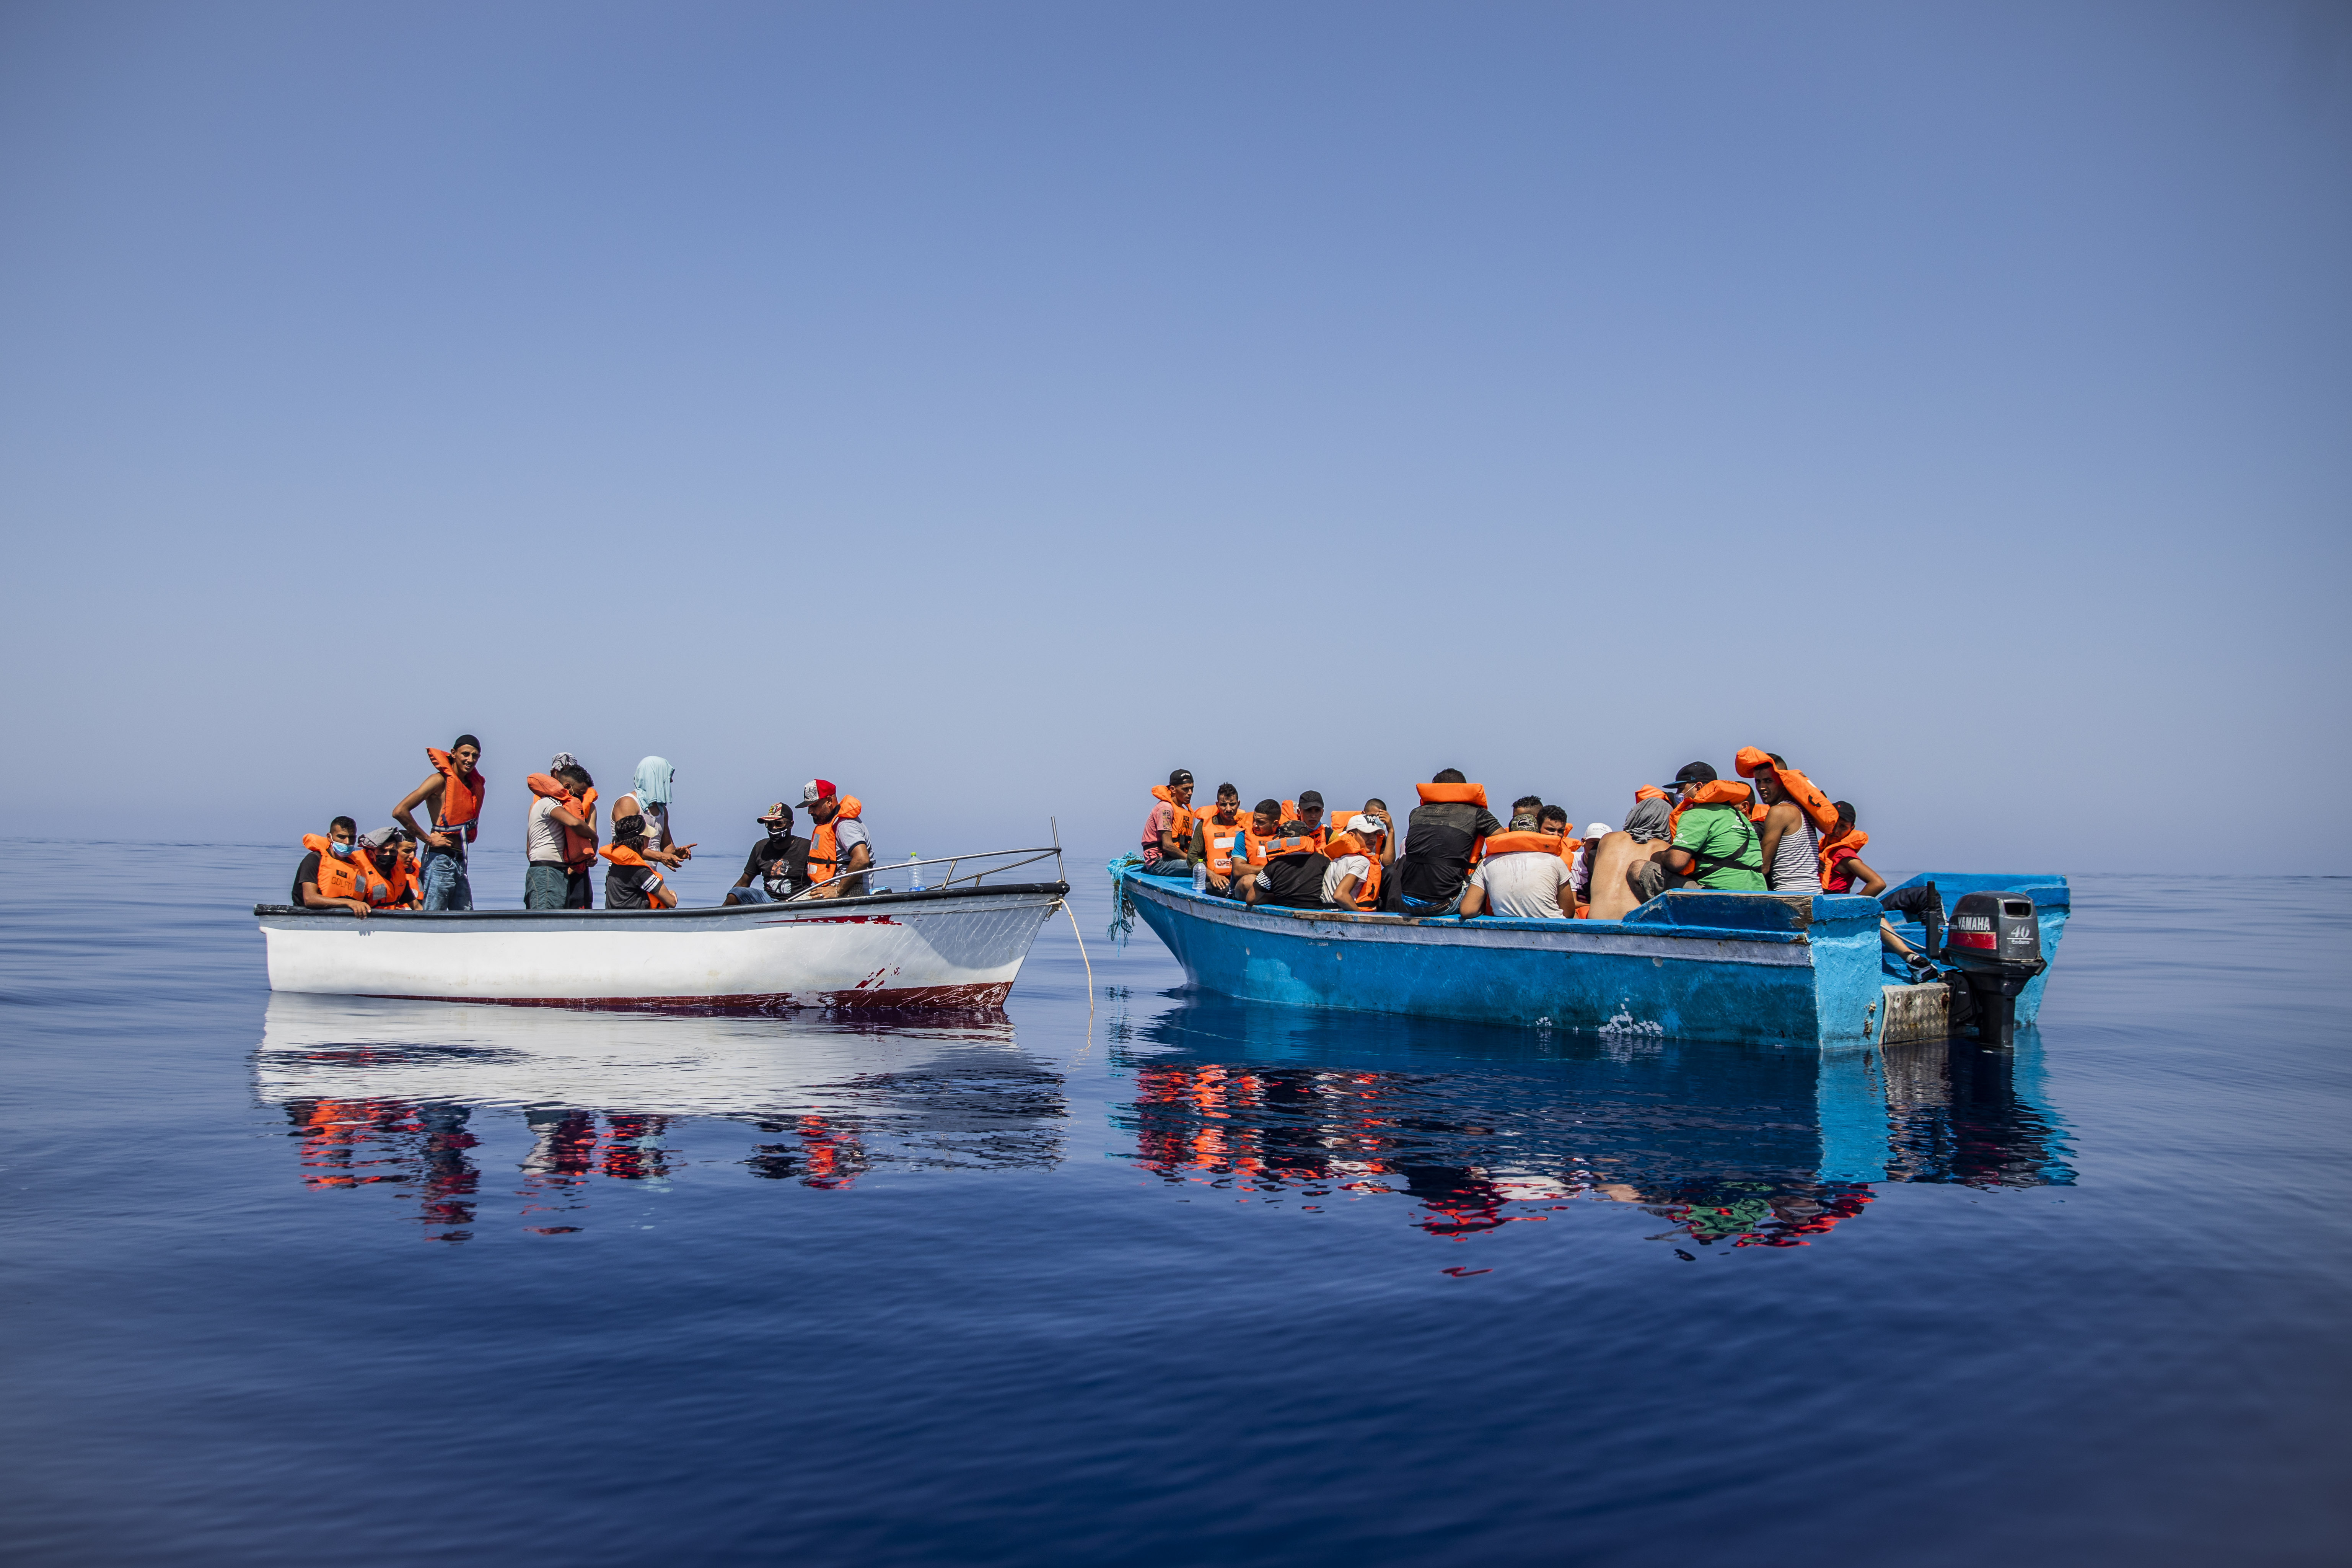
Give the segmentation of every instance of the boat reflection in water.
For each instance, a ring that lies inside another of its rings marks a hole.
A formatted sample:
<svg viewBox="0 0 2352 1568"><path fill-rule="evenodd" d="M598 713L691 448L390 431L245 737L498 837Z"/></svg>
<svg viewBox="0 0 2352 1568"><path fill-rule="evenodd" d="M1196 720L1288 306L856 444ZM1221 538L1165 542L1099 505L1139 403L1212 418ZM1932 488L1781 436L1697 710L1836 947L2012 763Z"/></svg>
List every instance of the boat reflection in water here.
<svg viewBox="0 0 2352 1568"><path fill-rule="evenodd" d="M1672 1223L1668 1236L1742 1246L1800 1246L1863 1213L1878 1184L1917 1181L2004 1188L2072 1184L2061 1124L2042 1097L2039 1037L2022 1030L2014 1052L1992 1052L1958 1040L1848 1053L1522 1030L1242 1005L1199 998L1138 1026L1114 1019L1110 1038L1135 1079L1134 1099L1114 1116L1134 1137L1134 1159L1171 1184L1197 1183L1313 1209L1317 1200L1391 1193L1414 1201L1430 1233L1458 1237L1492 1230L1578 1197L1638 1205Z"/></svg>
<svg viewBox="0 0 2352 1568"><path fill-rule="evenodd" d="M415 1217L439 1240L467 1240L485 1209L516 1214L539 1234L572 1232L598 1183L662 1184L681 1163L674 1143L692 1123L735 1123L754 1135L738 1159L753 1177L839 1189L873 1169L1004 1168L1049 1165L1060 1160L1066 1108L1060 1074L1021 1050L1002 1015L912 1022L614 1014L279 994L272 995L254 1067L259 1100L283 1108L299 1146L303 1182L318 1189L390 1185L416 1194ZM520 1153L491 1158L490 1145L512 1145ZM501 1167L516 1173L512 1185L491 1175Z"/></svg>

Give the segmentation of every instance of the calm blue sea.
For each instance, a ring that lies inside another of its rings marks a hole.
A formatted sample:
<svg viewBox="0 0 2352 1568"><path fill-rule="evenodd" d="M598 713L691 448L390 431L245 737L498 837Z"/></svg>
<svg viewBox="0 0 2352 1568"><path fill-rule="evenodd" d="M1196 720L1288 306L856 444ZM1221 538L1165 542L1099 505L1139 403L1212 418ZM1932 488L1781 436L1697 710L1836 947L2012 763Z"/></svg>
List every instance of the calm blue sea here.
<svg viewBox="0 0 2352 1568"><path fill-rule="evenodd" d="M1 1256L0 1556L11 1563L920 1563L2336 1564L2347 1543L2352 881L2082 877L2041 1027L2010 1059L1958 1046L1895 1050L1862 1072L1824 1072L1812 1055L1283 1013L1171 995L1181 976L1147 931L1114 952L1098 856L1074 871L1096 999L1065 921L1045 930L1003 1024L905 1029L270 998L249 904L283 898L297 855L279 848L10 843L0 892ZM519 903L520 866L486 856L483 902Z"/></svg>

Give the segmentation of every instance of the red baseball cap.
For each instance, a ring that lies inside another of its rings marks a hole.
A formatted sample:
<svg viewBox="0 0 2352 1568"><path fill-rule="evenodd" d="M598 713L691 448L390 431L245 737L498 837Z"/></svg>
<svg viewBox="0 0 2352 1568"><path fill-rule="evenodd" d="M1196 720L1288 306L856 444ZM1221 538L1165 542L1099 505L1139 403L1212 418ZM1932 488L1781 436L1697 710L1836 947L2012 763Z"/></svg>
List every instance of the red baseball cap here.
<svg viewBox="0 0 2352 1568"><path fill-rule="evenodd" d="M832 782L815 778L804 784L802 803L804 807L821 799L833 798L835 795L835 787Z"/></svg>

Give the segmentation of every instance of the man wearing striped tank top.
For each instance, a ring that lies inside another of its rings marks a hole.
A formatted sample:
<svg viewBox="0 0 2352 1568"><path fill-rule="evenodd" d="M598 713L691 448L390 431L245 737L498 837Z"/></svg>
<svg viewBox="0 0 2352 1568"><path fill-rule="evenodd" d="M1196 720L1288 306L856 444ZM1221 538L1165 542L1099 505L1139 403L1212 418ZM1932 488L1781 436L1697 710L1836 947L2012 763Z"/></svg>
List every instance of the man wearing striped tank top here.
<svg viewBox="0 0 2352 1568"><path fill-rule="evenodd" d="M1782 787L1774 770L1759 767L1753 782L1769 812L1759 826L1761 848L1770 890L1782 893L1818 894L1823 891L1819 869L1820 830ZM1776 754L1772 759L1776 765L1785 765Z"/></svg>

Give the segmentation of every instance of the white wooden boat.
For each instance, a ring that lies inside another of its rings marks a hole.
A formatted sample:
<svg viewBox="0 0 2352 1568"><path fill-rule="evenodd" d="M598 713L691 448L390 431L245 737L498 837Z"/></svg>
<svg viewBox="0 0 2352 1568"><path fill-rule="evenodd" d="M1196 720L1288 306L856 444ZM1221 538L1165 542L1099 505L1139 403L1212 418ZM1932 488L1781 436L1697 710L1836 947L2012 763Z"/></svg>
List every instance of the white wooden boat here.
<svg viewBox="0 0 2352 1568"><path fill-rule="evenodd" d="M950 881L940 888L822 900L669 910L573 910L376 911L362 919L343 910L257 904L272 991L549 1006L716 1012L810 1008L920 1009L1002 1007L1043 921L1061 907L1067 882L988 882L994 870L957 876L954 868L989 857L962 857L949 864ZM1050 849L996 854L1055 855Z"/></svg>

